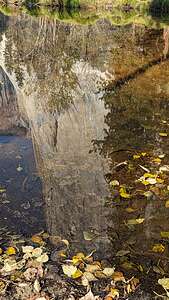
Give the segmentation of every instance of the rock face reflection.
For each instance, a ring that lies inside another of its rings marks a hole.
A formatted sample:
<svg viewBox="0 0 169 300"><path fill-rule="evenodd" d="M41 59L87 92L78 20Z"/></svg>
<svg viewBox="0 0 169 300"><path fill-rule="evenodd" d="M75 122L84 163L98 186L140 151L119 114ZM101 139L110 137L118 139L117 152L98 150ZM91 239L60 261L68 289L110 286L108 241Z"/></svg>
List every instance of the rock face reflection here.
<svg viewBox="0 0 169 300"><path fill-rule="evenodd" d="M35 19L20 15L20 19L10 18L11 23L1 41L1 65L15 86L20 112L25 116L31 129L38 166L43 182L43 188L46 205L46 220L48 228L51 234L60 235L71 240L78 249L82 247L87 249L95 247L104 253L110 245L109 238L114 230L121 234L123 241L128 238L124 228L124 216L120 207L115 206L105 207L105 200L109 193L105 180L105 174L117 163L123 161L121 153L116 157L110 154L115 150L126 149L135 150L144 148L153 150L159 148L163 150L157 134L160 122L159 113L162 117L167 118L166 112L168 89L168 61L160 62L164 48L162 31L150 29L134 25L114 28L107 20L100 20L94 25L82 26L66 24L48 20L44 18ZM143 203L141 209L146 221L140 237L150 239L155 238L154 233L156 225L152 220L155 214L154 203ZM90 243L84 240L83 231L92 232L98 237ZM117 87L116 82L125 78L130 78L127 83ZM157 215L159 227L167 226L161 220L162 215ZM107 93L105 87L111 83L115 88ZM137 71L140 67L143 71L140 75ZM156 59L158 64L151 64ZM130 73L138 76L130 77ZM162 212L166 217L168 213Z"/></svg>

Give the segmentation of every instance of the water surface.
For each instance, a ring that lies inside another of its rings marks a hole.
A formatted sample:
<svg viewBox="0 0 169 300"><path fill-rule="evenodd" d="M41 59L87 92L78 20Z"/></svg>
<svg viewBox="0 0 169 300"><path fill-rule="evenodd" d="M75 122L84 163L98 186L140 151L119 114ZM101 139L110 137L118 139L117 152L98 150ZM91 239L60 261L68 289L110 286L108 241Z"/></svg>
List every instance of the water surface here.
<svg viewBox="0 0 169 300"><path fill-rule="evenodd" d="M0 138L0 154L1 183L7 190L9 203L5 203L6 214L4 224L18 232L24 230L20 222L15 221L15 215L25 219L24 233L29 234L44 227L53 235L58 235L68 239L77 249L91 250L95 248L102 256L111 254L127 243L146 250L160 239L160 231L169 231L168 224L169 212L157 192L151 200L138 196L131 200L122 199L117 201L108 183L113 179L119 180L120 184L130 186L134 177L124 168L116 170L115 166L130 159L138 152L145 152L152 156L165 155L163 164L168 164L169 155L168 138L164 139L158 134L162 132L169 133L168 123L169 71L168 51L169 31L168 27L158 21L155 27L133 23L116 27L109 19L101 18L92 24L73 24L46 17L32 17L25 14L18 15L7 17L2 16L0 54L2 88L1 115L2 120L0 130L4 136ZM129 218L145 218L144 224L129 229L124 222ZM86 231L96 237L89 242L84 239ZM135 211L129 216L125 209L132 205ZM139 163L147 166L148 162L143 160Z"/></svg>

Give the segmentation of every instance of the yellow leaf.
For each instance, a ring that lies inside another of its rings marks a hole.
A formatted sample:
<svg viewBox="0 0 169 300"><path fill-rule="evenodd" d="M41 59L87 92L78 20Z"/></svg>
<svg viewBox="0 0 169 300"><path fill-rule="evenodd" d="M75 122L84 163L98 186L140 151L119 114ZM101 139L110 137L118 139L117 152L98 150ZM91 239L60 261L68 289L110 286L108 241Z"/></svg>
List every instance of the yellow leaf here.
<svg viewBox="0 0 169 300"><path fill-rule="evenodd" d="M72 261L75 266L78 262L79 263L83 261L84 258L85 260L85 255L82 253L77 253L77 255L75 256L73 256Z"/></svg>
<svg viewBox="0 0 169 300"><path fill-rule="evenodd" d="M168 290L169 288L169 278L164 278L166 277L163 278L158 280L158 282L164 289Z"/></svg>
<svg viewBox="0 0 169 300"><path fill-rule="evenodd" d="M154 158L152 161L159 164L160 162L161 164L161 159L159 158Z"/></svg>
<svg viewBox="0 0 169 300"><path fill-rule="evenodd" d="M118 289L114 288L111 288L111 290L109 294L107 295L109 296L113 298L113 299L118 298L119 298L119 293Z"/></svg>
<svg viewBox="0 0 169 300"><path fill-rule="evenodd" d="M166 133L162 132L158 134L162 137L167 137L169 135Z"/></svg>
<svg viewBox="0 0 169 300"><path fill-rule="evenodd" d="M119 181L115 180L112 180L110 183L111 186L119 186L120 185Z"/></svg>
<svg viewBox="0 0 169 300"><path fill-rule="evenodd" d="M120 196L123 198L130 198L131 196L128 192L127 194L125 187L121 187L119 193L120 191Z"/></svg>
<svg viewBox="0 0 169 300"><path fill-rule="evenodd" d="M168 208L169 208L169 201L168 199L165 203L165 207Z"/></svg>
<svg viewBox="0 0 169 300"><path fill-rule="evenodd" d="M142 152L141 154L143 157L147 155L147 153L146 152Z"/></svg>
<svg viewBox="0 0 169 300"><path fill-rule="evenodd" d="M162 184L163 182L164 184L164 180L160 178L157 178L156 180L157 182Z"/></svg>
<svg viewBox="0 0 169 300"><path fill-rule="evenodd" d="M6 189L4 188L0 188L0 193L2 193L6 192Z"/></svg>
<svg viewBox="0 0 169 300"><path fill-rule="evenodd" d="M162 238L169 238L169 232L162 231L160 234Z"/></svg>
<svg viewBox="0 0 169 300"><path fill-rule="evenodd" d="M75 279L76 279L82 276L83 274L79 269L75 271L76 272L72 274L72 278Z"/></svg>
<svg viewBox="0 0 169 300"><path fill-rule="evenodd" d="M4 252L8 255L15 255L16 253L16 249L13 247L8 247L6 251Z"/></svg>
<svg viewBox="0 0 169 300"><path fill-rule="evenodd" d="M131 208L133 207L128 207L127 209L126 207L126 212L131 213L136 211L136 209Z"/></svg>
<svg viewBox="0 0 169 300"><path fill-rule="evenodd" d="M144 178L156 178L157 175L156 174L146 173L142 176L144 176Z"/></svg>
<svg viewBox="0 0 169 300"><path fill-rule="evenodd" d="M0 250L0 256L3 252L2 248L1 247Z"/></svg>
<svg viewBox="0 0 169 300"><path fill-rule="evenodd" d="M77 271L77 267L76 267L72 265L62 265L62 267L63 273L69 277L72 277Z"/></svg>
<svg viewBox="0 0 169 300"><path fill-rule="evenodd" d="M130 219L127 221L127 225L135 225L143 223L145 219L143 218L139 218L135 219Z"/></svg>
<svg viewBox="0 0 169 300"><path fill-rule="evenodd" d="M163 253L165 250L165 246L161 244L155 244L152 249L153 252L159 253Z"/></svg>
<svg viewBox="0 0 169 300"><path fill-rule="evenodd" d="M44 243L41 237L42 236L37 235L33 235L31 238L32 242L39 244L43 245L42 244Z"/></svg>
<svg viewBox="0 0 169 300"><path fill-rule="evenodd" d="M117 271L113 273L112 278L114 282L123 281L125 280L123 273L121 272L119 272Z"/></svg>
<svg viewBox="0 0 169 300"><path fill-rule="evenodd" d="M135 155L133 155L133 159L138 159L142 156L138 154L137 154Z"/></svg>

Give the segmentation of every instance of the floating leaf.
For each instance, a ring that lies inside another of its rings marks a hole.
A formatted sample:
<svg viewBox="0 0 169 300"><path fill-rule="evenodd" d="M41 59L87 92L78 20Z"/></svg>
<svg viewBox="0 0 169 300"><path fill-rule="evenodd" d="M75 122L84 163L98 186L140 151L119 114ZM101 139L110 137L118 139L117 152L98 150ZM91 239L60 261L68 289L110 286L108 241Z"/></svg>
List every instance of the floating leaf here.
<svg viewBox="0 0 169 300"><path fill-rule="evenodd" d="M169 172L169 166L167 165L163 165L165 166L161 166L159 169L160 172Z"/></svg>
<svg viewBox="0 0 169 300"><path fill-rule="evenodd" d="M34 248L31 246L22 246L22 249L23 253L32 253L32 252Z"/></svg>
<svg viewBox="0 0 169 300"><path fill-rule="evenodd" d="M131 208L133 207L129 207L125 209L127 211L125 212L131 213L136 211L136 209Z"/></svg>
<svg viewBox="0 0 169 300"><path fill-rule="evenodd" d="M130 251L128 250L121 250L117 252L116 255L117 256L124 256L130 253Z"/></svg>
<svg viewBox="0 0 169 300"><path fill-rule="evenodd" d="M142 156L139 154L135 154L134 156L133 154L133 159L138 159Z"/></svg>
<svg viewBox="0 0 169 300"><path fill-rule="evenodd" d="M20 166L18 166L17 169L18 172L20 172L24 169Z"/></svg>
<svg viewBox="0 0 169 300"><path fill-rule="evenodd" d="M72 263L75 265L81 263L85 258L85 257L84 253L80 252L78 253L74 256L72 258Z"/></svg>
<svg viewBox="0 0 169 300"><path fill-rule="evenodd" d="M161 132L160 131L159 136L163 137L167 137L168 135L168 134L164 132Z"/></svg>
<svg viewBox="0 0 169 300"><path fill-rule="evenodd" d="M41 289L41 287L39 281L36 279L33 286L35 291L35 292L39 293Z"/></svg>
<svg viewBox="0 0 169 300"><path fill-rule="evenodd" d="M120 184L118 180L113 180L109 183L111 184L109 185L114 187L115 186L119 186Z"/></svg>
<svg viewBox="0 0 169 300"><path fill-rule="evenodd" d="M112 276L113 281L116 282L121 281L125 281L125 280L124 276L122 272L114 272L114 274Z"/></svg>
<svg viewBox="0 0 169 300"><path fill-rule="evenodd" d="M41 236L37 235L33 235L31 238L31 239L33 243L42 244L44 243Z"/></svg>
<svg viewBox="0 0 169 300"><path fill-rule="evenodd" d="M16 249L13 247L8 247L6 251L4 252L8 255L15 255L16 253Z"/></svg>
<svg viewBox="0 0 169 300"><path fill-rule="evenodd" d="M62 267L63 273L69 277L72 277L76 272L77 271L77 267L76 267L72 265L67 265L66 264L62 265Z"/></svg>
<svg viewBox="0 0 169 300"><path fill-rule="evenodd" d="M38 248L40 247L33 249L32 253L32 257L37 257L41 256L43 251L42 248Z"/></svg>
<svg viewBox="0 0 169 300"><path fill-rule="evenodd" d="M90 241L94 239L95 237L96 239L96 234L92 232L90 232L84 231L83 234L84 238L86 241Z"/></svg>
<svg viewBox="0 0 169 300"><path fill-rule="evenodd" d="M83 274L78 268L75 272L75 273L72 274L72 278L75 279L80 278Z"/></svg>
<svg viewBox="0 0 169 300"><path fill-rule="evenodd" d="M49 259L48 255L45 253L40 256L38 257L37 258L36 260L41 263L46 263Z"/></svg>
<svg viewBox="0 0 169 300"><path fill-rule="evenodd" d="M158 280L158 282L164 289L168 290L169 288L169 278L164 278L166 277L163 278Z"/></svg>
<svg viewBox="0 0 169 300"><path fill-rule="evenodd" d="M129 198L132 196L128 193L127 192L125 187L121 187L119 193L120 191L120 196L123 198Z"/></svg>
<svg viewBox="0 0 169 300"><path fill-rule="evenodd" d="M111 277L113 274L115 270L115 268L110 268L108 267L103 269L103 273L108 277Z"/></svg>
<svg viewBox="0 0 169 300"><path fill-rule="evenodd" d="M111 288L110 292L107 296L106 299L107 300L109 300L107 297L111 297L113 299L117 298L115 299L119 298L119 290L115 288Z"/></svg>
<svg viewBox="0 0 169 300"><path fill-rule="evenodd" d="M162 231L160 234L162 238L169 238L169 232Z"/></svg>
<svg viewBox="0 0 169 300"><path fill-rule="evenodd" d="M88 280L88 282L95 281L98 279L91 273L89 272L84 272L83 275L83 280L84 278Z"/></svg>
<svg viewBox="0 0 169 300"><path fill-rule="evenodd" d="M152 161L158 164L162 163L161 162L161 160L158 156L156 159L155 157Z"/></svg>
<svg viewBox="0 0 169 300"><path fill-rule="evenodd" d="M96 264L97 265L93 265L87 264L85 270L86 272L95 273L93 272L97 271L101 269L100 266Z"/></svg>
<svg viewBox="0 0 169 300"><path fill-rule="evenodd" d="M161 244L155 244L152 249L153 252L159 253L163 253L165 250L165 246Z"/></svg>
<svg viewBox="0 0 169 300"><path fill-rule="evenodd" d="M91 289L85 296L80 298L79 300L96 300L99 298L96 296L94 296L92 292L91 293Z"/></svg>
<svg viewBox="0 0 169 300"><path fill-rule="evenodd" d="M143 218L139 218L135 219L130 219L127 221L127 225L135 225L143 223L145 219Z"/></svg>
<svg viewBox="0 0 169 300"><path fill-rule="evenodd" d="M12 259L7 259L4 261L4 265L2 269L1 268L1 272L10 272L17 269L17 264L16 260Z"/></svg>

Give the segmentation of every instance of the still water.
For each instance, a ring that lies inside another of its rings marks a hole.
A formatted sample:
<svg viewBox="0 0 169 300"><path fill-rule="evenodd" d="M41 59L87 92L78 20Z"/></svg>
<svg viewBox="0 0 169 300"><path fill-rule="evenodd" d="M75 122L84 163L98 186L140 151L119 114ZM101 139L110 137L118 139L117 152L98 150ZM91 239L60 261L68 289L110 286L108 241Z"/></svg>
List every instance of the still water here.
<svg viewBox="0 0 169 300"><path fill-rule="evenodd" d="M54 235L58 235L69 240L78 250L83 249L91 250L95 247L100 254L111 253L129 245L135 246L135 250L147 250L155 242L160 242L160 231L169 232L169 210L164 206L168 196L166 188L165 196L160 194L160 186L155 186L150 200L138 193L130 199L119 199L116 188L112 191L108 182L115 180L132 190L132 184L136 172L140 176L146 172L141 167L148 168L150 157L164 156L162 164L168 166L169 158L169 93L169 63L168 59L169 37L169 27L165 24L147 17L148 25L135 22L115 26L108 18L100 18L90 24L80 24L49 19L48 17L35 17L22 13L11 16L0 15L0 105L1 109L0 120L0 177L1 197L0 208L1 226L5 226L16 233L31 234L43 229ZM142 151L148 156L137 163L142 166L131 173L133 156ZM127 219L144 219L144 223L134 226L126 226ZM127 212L127 207L132 207L133 211ZM165 138L159 135L160 132L165 133ZM125 165L129 160L127 171ZM144 188L137 187L137 191Z"/></svg>

